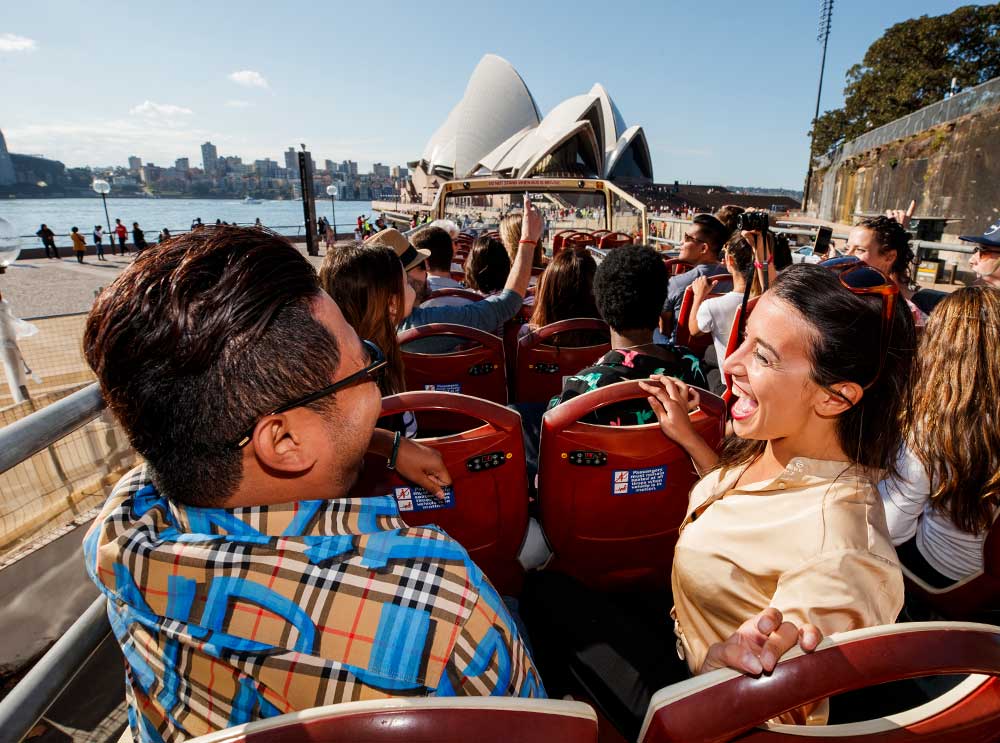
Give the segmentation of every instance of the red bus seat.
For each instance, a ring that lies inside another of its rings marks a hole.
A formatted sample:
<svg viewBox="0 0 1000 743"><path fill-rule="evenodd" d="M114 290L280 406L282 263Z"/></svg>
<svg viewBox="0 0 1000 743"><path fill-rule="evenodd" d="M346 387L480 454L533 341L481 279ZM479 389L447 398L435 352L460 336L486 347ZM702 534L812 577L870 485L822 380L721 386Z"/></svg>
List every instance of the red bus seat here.
<svg viewBox="0 0 1000 743"><path fill-rule="evenodd" d="M726 354L726 358L733 354L740 345L739 332L739 328L742 315L742 306L740 306L735 313L727 345ZM732 377L728 374L724 374L726 386L726 391L722 397L729 406L734 400L732 389ZM749 317L757 303L759 297L753 297L748 300L746 311L747 319ZM721 369L724 360L719 360Z"/></svg>
<svg viewBox="0 0 1000 743"><path fill-rule="evenodd" d="M397 698L349 702L319 707L253 722L191 739L190 743L373 743L534 743L598 743L597 713L586 704L574 701L488 697Z"/></svg>
<svg viewBox="0 0 1000 743"><path fill-rule="evenodd" d="M565 246L565 241L569 236L577 233L577 229L563 229L555 233L552 238L552 253L553 257L559 253Z"/></svg>
<svg viewBox="0 0 1000 743"><path fill-rule="evenodd" d="M614 232L603 235L599 238L596 246L601 249L609 249L628 245L633 243L633 238L626 233L620 232Z"/></svg>
<svg viewBox="0 0 1000 743"><path fill-rule="evenodd" d="M754 678L728 669L707 673L660 690L653 696L640 736L641 743L719 742L737 739L742 743L846 742L869 743L996 741L1000 726L1000 627L968 623L929 622L898 624L862 629L830 636L811 655L794 650L785 655L771 675ZM786 712L834 695L896 680L942 674L973 674L948 693L904 712L857 723L825 726L792 726L766 722Z"/></svg>
<svg viewBox="0 0 1000 743"><path fill-rule="evenodd" d="M573 234L565 238L563 245L563 249L581 249L590 246L597 246L597 239L592 234L582 231L578 231Z"/></svg>
<svg viewBox="0 0 1000 743"><path fill-rule="evenodd" d="M506 366L502 340L497 336L466 326L436 323L408 329L399 335L407 390L433 390L460 393L492 401L503 405L508 402ZM461 345L453 352L436 354L407 351L406 344L423 338L451 336ZM449 289L441 292L456 292L465 290Z"/></svg>
<svg viewBox="0 0 1000 743"><path fill-rule="evenodd" d="M711 333L698 336L692 336L689 329L689 322L694 299L692 286L688 286L685 291L677 318L676 341L677 345L685 346L701 358L712 343ZM730 275L720 275L709 278L711 291L704 301L721 297L732 287L732 280Z"/></svg>
<svg viewBox="0 0 1000 743"><path fill-rule="evenodd" d="M577 318L560 321L537 329L518 339L515 361L514 388L514 399L518 402L535 402L546 403L553 397L561 394L564 377L573 375L595 362L610 349L610 333L607 323L595 318ZM588 331L595 335L600 334L607 338L607 342L582 346L555 345L549 340L558 335L571 332L575 334Z"/></svg>
<svg viewBox="0 0 1000 743"><path fill-rule="evenodd" d="M610 230L603 229L599 230L594 230L590 233L599 241L603 236L611 234L615 234Z"/></svg>
<svg viewBox="0 0 1000 743"><path fill-rule="evenodd" d="M396 472L386 468L384 458L375 456L368 459L362 476L352 493L358 496L394 494L399 502L402 518L412 526L436 524L461 544L503 595L519 594L523 573L517 558L528 526L528 499L524 449L520 415L513 410L482 399L448 393L416 391L385 397L382 403L382 419L389 418L411 411L417 416L418 436L429 414L440 420L461 421L461 425L449 425L456 433L417 440L439 451L453 480L450 504L440 505L422 491L416 490Z"/></svg>
<svg viewBox="0 0 1000 743"><path fill-rule="evenodd" d="M460 271L454 270L450 270L450 277L454 280L460 283L464 284L466 279L464 270Z"/></svg>
<svg viewBox="0 0 1000 743"><path fill-rule="evenodd" d="M453 288L447 288L439 289L428 294L425 301L446 297L451 297L465 299L475 302L485 298L483 295L473 290L465 288ZM460 279L456 276L456 272L452 272L452 277L458 280L464 280L464 273Z"/></svg>
<svg viewBox="0 0 1000 743"><path fill-rule="evenodd" d="M693 264L688 263L679 259L671 258L665 258L664 263L668 270L668 274L671 276L679 275L693 268Z"/></svg>
<svg viewBox="0 0 1000 743"><path fill-rule="evenodd" d="M1000 624L1000 519L995 519L984 542L983 553L984 570L945 588L935 588L927 584L902 565L907 596L913 598L937 614L948 619L964 621L987 621L993 624Z"/></svg>
<svg viewBox="0 0 1000 743"><path fill-rule="evenodd" d="M689 491L699 477L684 450L661 433L658 424L616 427L584 423L580 420L599 407L630 400L645 401L647 396L635 380L602 387L567 401L546 412L542 424L539 463L539 496L541 523L555 555L553 567L600 591L631 586L669 589L672 558L680 526L687 512ZM696 429L713 448L721 442L726 410L721 398L700 389L701 407L690 415Z"/></svg>

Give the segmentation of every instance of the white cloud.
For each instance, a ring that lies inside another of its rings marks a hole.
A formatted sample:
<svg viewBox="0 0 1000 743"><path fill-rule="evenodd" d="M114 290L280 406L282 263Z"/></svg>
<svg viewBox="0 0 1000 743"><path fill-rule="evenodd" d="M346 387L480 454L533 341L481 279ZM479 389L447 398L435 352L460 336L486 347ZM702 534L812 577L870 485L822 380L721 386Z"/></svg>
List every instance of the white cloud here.
<svg viewBox="0 0 1000 743"><path fill-rule="evenodd" d="M229 79L238 84L246 87L269 88L267 80L259 72L252 70L240 70L230 74Z"/></svg>
<svg viewBox="0 0 1000 743"><path fill-rule="evenodd" d="M37 42L33 39L16 35L11 33L2 33L0 36L0 52L12 52L31 51L35 50L37 46Z"/></svg>
<svg viewBox="0 0 1000 743"><path fill-rule="evenodd" d="M231 99L226 101L225 106L233 108L245 108L251 105L248 101L235 99Z"/></svg>
<svg viewBox="0 0 1000 743"><path fill-rule="evenodd" d="M162 104L147 100L142 103L133 107L128 112L133 115L169 117L190 115L194 112L188 108L171 104Z"/></svg>

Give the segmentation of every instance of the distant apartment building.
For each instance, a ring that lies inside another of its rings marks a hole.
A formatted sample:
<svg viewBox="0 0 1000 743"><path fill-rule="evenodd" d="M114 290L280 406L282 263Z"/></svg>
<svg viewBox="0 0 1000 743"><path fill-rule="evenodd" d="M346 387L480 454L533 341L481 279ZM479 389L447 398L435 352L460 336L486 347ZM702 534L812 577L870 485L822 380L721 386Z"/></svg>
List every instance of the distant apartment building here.
<svg viewBox="0 0 1000 743"><path fill-rule="evenodd" d="M408 168L399 166L393 166L390 174L393 179L404 179L408 177L409 173Z"/></svg>
<svg viewBox="0 0 1000 743"><path fill-rule="evenodd" d="M205 142L201 147L202 158L204 170L207 175L214 175L218 169L218 155L217 148L209 142Z"/></svg>
<svg viewBox="0 0 1000 743"><path fill-rule="evenodd" d="M154 183L159 180L163 172L163 168L159 167L152 163L148 163L140 168L139 175L139 179L143 184Z"/></svg>
<svg viewBox="0 0 1000 743"><path fill-rule="evenodd" d="M297 154L293 147L289 147L287 151L284 152L284 160L286 169L293 172L297 172L298 168L298 161Z"/></svg>
<svg viewBox="0 0 1000 743"><path fill-rule="evenodd" d="M128 159L128 170L134 174L137 174L142 166L142 162L140 157L136 156L130 156Z"/></svg>
<svg viewBox="0 0 1000 743"><path fill-rule="evenodd" d="M261 160L254 160L254 171L259 177L268 178L275 178L279 177L279 163L268 158Z"/></svg>
<svg viewBox="0 0 1000 743"><path fill-rule="evenodd" d="M372 172L374 176L384 178L390 177L390 170L389 166L378 163L374 163Z"/></svg>
<svg viewBox="0 0 1000 743"><path fill-rule="evenodd" d="M174 168L182 173L187 173L190 169L190 165L189 158L183 157L185 158L179 158L175 160ZM130 169L131 167L131 157L130 159Z"/></svg>

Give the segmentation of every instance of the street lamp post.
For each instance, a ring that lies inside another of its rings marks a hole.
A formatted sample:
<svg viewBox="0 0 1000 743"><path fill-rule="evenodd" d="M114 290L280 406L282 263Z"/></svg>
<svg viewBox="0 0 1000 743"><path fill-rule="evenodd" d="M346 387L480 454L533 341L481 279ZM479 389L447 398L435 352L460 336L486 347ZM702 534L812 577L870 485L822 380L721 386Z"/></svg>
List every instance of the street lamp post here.
<svg viewBox="0 0 1000 743"><path fill-rule="evenodd" d="M330 196L332 209L333 221L331 227L333 230L333 242L336 243L336 223L335 200L337 192L337 187L333 184L326 187L326 193Z"/></svg>
<svg viewBox="0 0 1000 743"><path fill-rule="evenodd" d="M811 181L813 174L813 158L812 147L815 137L815 129L819 114L823 80L828 41L831 31L834 0L821 0L821 12L817 40L823 44L821 65L815 109L810 142L809 158L807 172L807 177L804 189L802 207L804 212L808 212L808 203L811 187Z"/></svg>
<svg viewBox="0 0 1000 743"><path fill-rule="evenodd" d="M107 223L109 240L114 240L113 234L110 224L110 220L106 203L106 195L111 191L111 187L109 183L102 179L95 179L92 184L92 189L101 196Z"/></svg>

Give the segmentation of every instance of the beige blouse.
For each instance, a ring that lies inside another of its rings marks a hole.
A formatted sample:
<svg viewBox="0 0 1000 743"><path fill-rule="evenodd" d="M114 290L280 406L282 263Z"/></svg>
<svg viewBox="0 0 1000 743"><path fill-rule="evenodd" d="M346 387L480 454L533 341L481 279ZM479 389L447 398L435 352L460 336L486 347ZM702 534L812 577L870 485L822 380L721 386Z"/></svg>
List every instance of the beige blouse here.
<svg viewBox="0 0 1000 743"><path fill-rule="evenodd" d="M680 647L693 674L701 668L710 645L726 639L745 621L771 605L778 608L786 619L798 625L811 622L826 634L894 622L903 604L903 581L878 492L863 470L848 463L796 458L773 480L735 487L743 468L712 472L696 484L689 497L689 509L675 551L672 576L675 628Z"/></svg>

